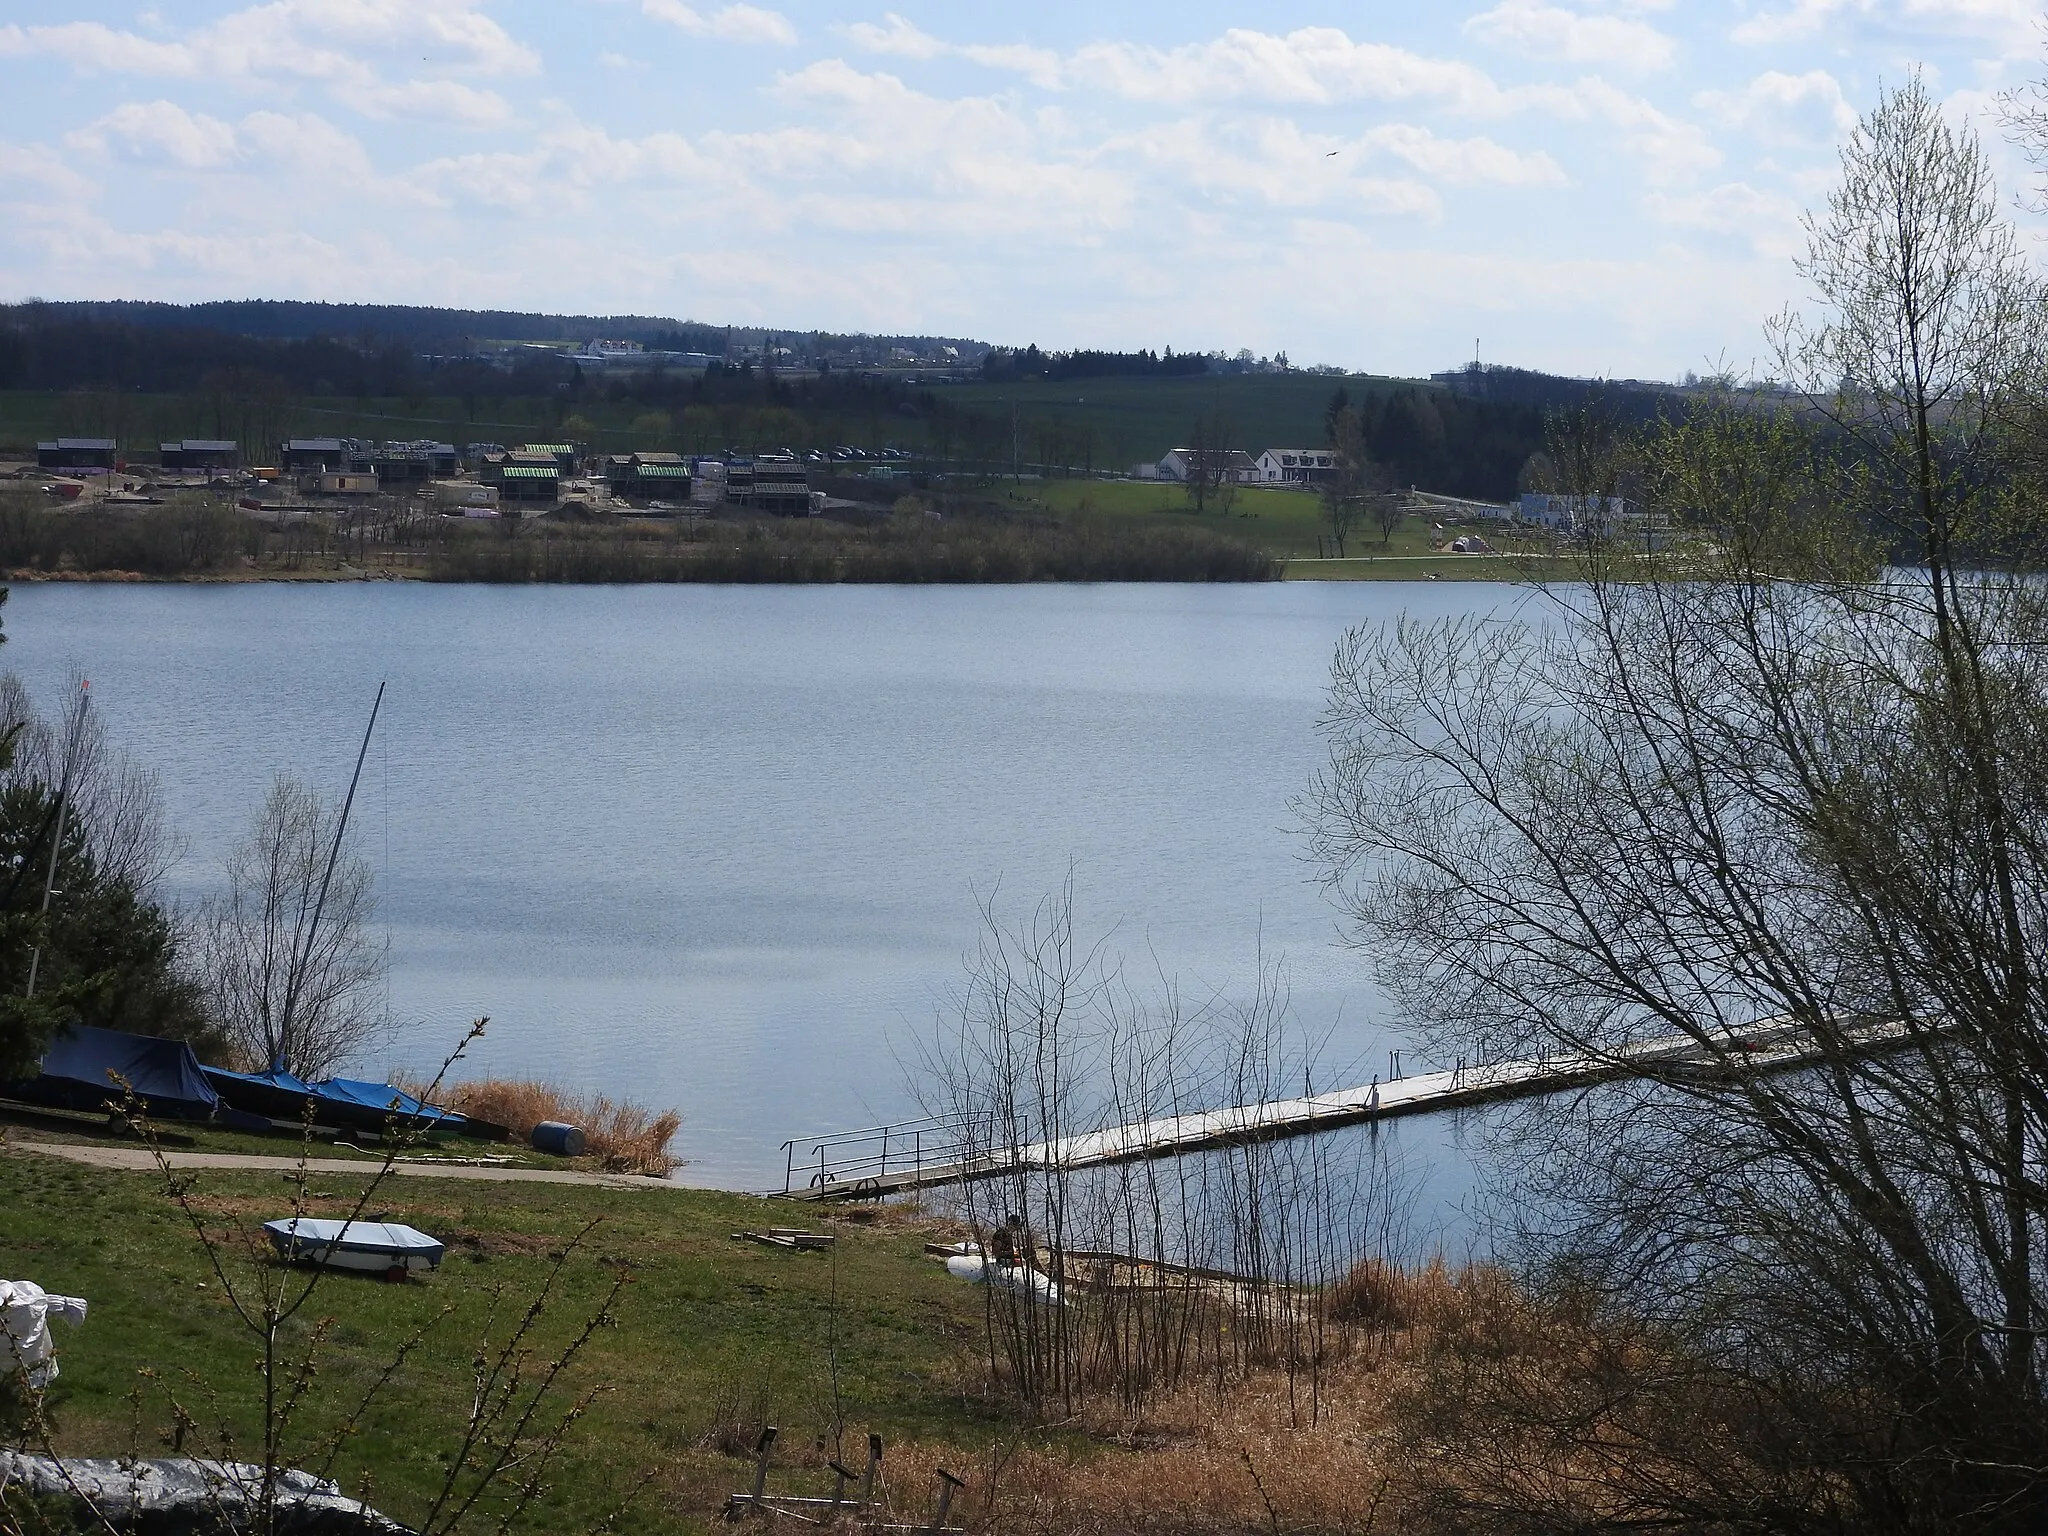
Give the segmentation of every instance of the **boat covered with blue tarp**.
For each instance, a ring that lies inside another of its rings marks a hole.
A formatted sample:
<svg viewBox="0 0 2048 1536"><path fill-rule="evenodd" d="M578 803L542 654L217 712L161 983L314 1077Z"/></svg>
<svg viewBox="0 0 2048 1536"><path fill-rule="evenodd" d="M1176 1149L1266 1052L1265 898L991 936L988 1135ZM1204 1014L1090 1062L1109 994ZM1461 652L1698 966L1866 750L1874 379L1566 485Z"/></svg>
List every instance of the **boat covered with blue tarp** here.
<svg viewBox="0 0 2048 1536"><path fill-rule="evenodd" d="M444 1132L500 1140L507 1132L501 1127L428 1103L395 1085L334 1077L316 1082L306 1081L280 1067L257 1073L240 1073L212 1067L203 1069L209 1082L226 1103L275 1121L300 1122L311 1103L314 1122L320 1126L381 1133L395 1120L400 1131Z"/></svg>
<svg viewBox="0 0 2048 1536"><path fill-rule="evenodd" d="M7 1085L8 1094L23 1101L58 1108L97 1112L123 1097L123 1085L134 1094L139 1108L154 1118L207 1121L242 1127L257 1127L256 1112L246 1113L221 1096L187 1042L77 1024L59 1033L46 1051L36 1077Z"/></svg>

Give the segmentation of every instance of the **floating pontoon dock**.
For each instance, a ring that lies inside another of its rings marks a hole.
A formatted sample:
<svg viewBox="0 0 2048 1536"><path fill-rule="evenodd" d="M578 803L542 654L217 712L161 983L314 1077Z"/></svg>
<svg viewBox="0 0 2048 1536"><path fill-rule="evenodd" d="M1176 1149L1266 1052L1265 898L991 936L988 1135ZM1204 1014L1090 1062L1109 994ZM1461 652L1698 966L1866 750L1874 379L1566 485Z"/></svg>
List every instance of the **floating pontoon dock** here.
<svg viewBox="0 0 2048 1536"><path fill-rule="evenodd" d="M793 1139L783 1144L786 1158L785 1198L817 1200L858 1199L1045 1169L1074 1170L1168 1156L1231 1144L1309 1134L1353 1125L1565 1091L1638 1075L1683 1081L1798 1070L1846 1050L1862 1057L1909 1045L1915 1035L1897 1024L1866 1026L1818 1043L1800 1025L1758 1025L1707 1046L1687 1036L1658 1039L1606 1055L1564 1056L1455 1067L1311 1096L1201 1112L1177 1114L1021 1146L1015 1153L975 1144L960 1121L936 1118Z"/></svg>

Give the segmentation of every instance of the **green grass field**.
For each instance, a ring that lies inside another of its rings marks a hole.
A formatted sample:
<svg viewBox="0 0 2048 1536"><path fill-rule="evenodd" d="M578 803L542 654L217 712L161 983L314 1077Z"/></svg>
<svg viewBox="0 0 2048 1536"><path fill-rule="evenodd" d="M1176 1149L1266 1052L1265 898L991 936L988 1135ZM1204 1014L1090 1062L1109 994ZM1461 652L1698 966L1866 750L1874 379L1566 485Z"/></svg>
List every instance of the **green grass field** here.
<svg viewBox="0 0 2048 1536"><path fill-rule="evenodd" d="M709 1529L724 1494L747 1486L749 1466L732 1453L766 1420L782 1428L780 1488L830 1491L823 1468L836 1424L846 1428L845 1458L858 1461L867 1434L957 1445L963 1472L993 1431L958 1384L979 1333L982 1296L920 1253L924 1234L895 1212L872 1225L743 1196L665 1188L642 1192L408 1178L379 1189L370 1215L406 1222L443 1239L450 1253L440 1270L401 1285L337 1273L287 1331L294 1348L318 1325L329 1330L322 1370L293 1434L294 1460L318 1468L318 1450L405 1339L422 1326L427 1338L345 1445L333 1472L348 1488L369 1477L369 1498L401 1521L420 1517L461 1434L478 1340L504 1336L582 1229L598 1223L567 1263L535 1336L539 1360L571 1338L623 1275L616 1326L601 1330L569 1377L557 1413L582 1392L597 1392L525 1529L570 1532L590 1528L646 1472L655 1478L626 1529ZM0 1157L0 1271L91 1302L84 1327L60 1330L61 1372L49 1398L58 1449L69 1455L169 1454L177 1399L196 1422L183 1442L186 1452L247 1454L259 1427L258 1349L234 1321L204 1252L153 1174L99 1171L20 1152ZM232 1233L290 1213L291 1186L280 1175L200 1174L194 1195L208 1225L238 1254ZM791 1252L734 1240L733 1232L772 1224L820 1227L839 1236L833 1253ZM360 1187L357 1176L315 1175L312 1214L346 1216ZM899 1494L911 1514L929 1510L928 1471L898 1466ZM238 1257L230 1277L255 1272Z"/></svg>
<svg viewBox="0 0 2048 1536"><path fill-rule="evenodd" d="M1327 551L1318 539L1328 537L1321 501L1309 492L1240 488L1227 515L1213 511L1197 514L1181 486L1162 482L1054 480L1014 488L1020 499L1034 499L1056 515L1107 525L1138 522L1156 526L1201 527L1238 537L1282 558L1312 557ZM1377 529L1354 529L1347 540L1346 553L1427 554L1428 528L1409 518L1383 547Z"/></svg>
<svg viewBox="0 0 2048 1536"><path fill-rule="evenodd" d="M1340 384L1357 397L1362 386L1384 385L1390 381L1362 377L1297 374L1227 375L1156 379L1108 379L948 386L938 392L944 400L1002 421L1009 418L1013 404L1022 420L1053 422L1066 429L1067 443L1059 458L1126 473L1137 462L1155 462L1171 448L1185 444L1198 415L1218 415L1230 427L1230 440L1255 455L1267 447L1319 444L1324 440L1324 410ZM1021 452L1030 459L1040 457L1033 433L1026 433ZM1075 438L1082 432L1094 434L1088 452L1075 452Z"/></svg>
<svg viewBox="0 0 2048 1536"><path fill-rule="evenodd" d="M1057 517L1108 526L1133 525L1203 528L1241 539L1287 562L1286 575L1291 579L1394 580L1519 580L1527 575L1520 562L1450 554L1430 549L1431 523L1410 515L1385 542L1376 527L1353 528L1347 537L1343 558L1337 558L1320 500L1310 492L1241 488L1228 514L1195 513L1182 487L1163 482L1073 480L1005 484L996 494L1022 505L1038 505Z"/></svg>

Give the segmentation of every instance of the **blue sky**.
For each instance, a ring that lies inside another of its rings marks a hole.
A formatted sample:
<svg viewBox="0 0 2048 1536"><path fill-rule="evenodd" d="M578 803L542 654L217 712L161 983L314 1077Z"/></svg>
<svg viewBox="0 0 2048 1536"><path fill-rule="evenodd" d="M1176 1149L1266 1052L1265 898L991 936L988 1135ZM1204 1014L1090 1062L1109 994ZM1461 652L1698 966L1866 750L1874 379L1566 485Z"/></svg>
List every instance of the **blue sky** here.
<svg viewBox="0 0 2048 1536"><path fill-rule="evenodd" d="M726 323L969 335L1022 345L1284 350L1296 361L1411 374L1482 357L1577 373L1666 377L1760 357L1762 320L1798 295L1799 214L1832 184L1837 140L1886 82L1919 65L1956 117L1978 123L2012 194L2029 173L1991 120L1996 93L2043 73L2038 0L1498 0L1494 3L1014 5L628 0L309 0L130 7L0 0L0 297L202 299L256 296L673 315Z"/></svg>

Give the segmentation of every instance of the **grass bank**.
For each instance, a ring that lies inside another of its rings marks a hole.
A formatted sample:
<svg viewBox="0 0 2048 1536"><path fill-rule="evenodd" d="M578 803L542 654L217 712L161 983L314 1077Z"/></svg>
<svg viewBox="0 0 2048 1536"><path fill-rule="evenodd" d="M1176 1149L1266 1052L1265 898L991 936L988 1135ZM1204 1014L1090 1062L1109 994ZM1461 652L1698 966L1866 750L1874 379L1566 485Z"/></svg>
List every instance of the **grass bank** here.
<svg viewBox="0 0 2048 1536"><path fill-rule="evenodd" d="M688 521L606 517L598 521L519 520L498 522L429 516L408 503L382 503L280 519L250 515L207 496L187 495L158 506L54 508L29 489L0 493L0 567L14 579L246 580L408 579L492 583L1015 583L1039 581L1237 582L1276 579L1281 569L1244 524L1058 514L1034 503L1001 500L986 494L914 500L903 511L792 519L734 515Z"/></svg>
<svg viewBox="0 0 2048 1536"><path fill-rule="evenodd" d="M733 1240L733 1233L790 1217L751 1197L675 1189L627 1193L577 1187L403 1180L380 1189L374 1215L419 1226L450 1245L441 1270L407 1285L337 1275L290 1327L294 1344L327 1321L327 1363L295 1433L298 1445L319 1446L414 1330L427 1333L393 1385L345 1442L333 1472L347 1487L367 1478L372 1499L399 1519L418 1518L460 1434L478 1339L503 1334L586 1227L598 1223L563 1266L535 1341L537 1359L562 1346L624 1275L617 1326L601 1330L571 1373L570 1393L597 1393L534 1510L529 1528L569 1532L593 1526L641 1473L655 1474L629 1529L709 1530L722 1496L746 1483L735 1451L771 1420L797 1462L815 1462L843 1423L851 1456L869 1428L889 1438L976 1447L990 1438L987 1418L958 1387L959 1344L979 1326L978 1296L921 1255L922 1233L894 1219L873 1225L827 1218L840 1240L834 1253L790 1252ZM207 1258L152 1175L97 1171L18 1152L0 1158L0 1272L91 1301L87 1325L60 1338L62 1369L49 1403L64 1454L161 1454L180 1437L188 1450L257 1445L259 1391L248 1336L236 1327ZM198 1175L198 1207L222 1236L290 1212L290 1187L277 1175ZM322 1174L314 1180L314 1213L345 1215L362 1186L353 1176ZM181 1438L173 1396L197 1419Z"/></svg>
<svg viewBox="0 0 2048 1536"><path fill-rule="evenodd" d="M996 1384L984 1332L998 1296L949 1278L922 1246L956 1229L901 1208L809 1209L719 1192L405 1180L379 1190L369 1216L414 1224L449 1244L440 1270L402 1285L336 1275L286 1330L292 1348L321 1331L325 1363L295 1422L288 1458L307 1466L409 1337L420 1334L387 1392L342 1441L330 1473L399 1519L416 1521L441 1480L473 1393L478 1340L503 1338L534 1296L548 1294L526 1367L543 1366L616 1291L615 1323L597 1331L563 1383L565 1398L588 1403L520 1529L569 1534L593 1528L641 1478L647 1482L620 1530L713 1531L725 1496L749 1485L751 1445L765 1422L780 1428L771 1492L829 1494L832 1457L858 1466L868 1431L886 1438L885 1482L898 1518L929 1520L938 1466L970 1480L954 1512L970 1530L1024 1536L1231 1535L1619 1528L1638 1472L1682 1486L1696 1471L1616 1433L1629 1409L1599 1397L1615 1359L1653 1356L1655 1345L1573 1297L1540 1301L1488 1266L1402 1271L1368 1260L1320 1295L1245 1297L1263 1309L1322 1308L1312 1356L1280 1347L1121 1408L1112 1377L1145 1361L1086 1348L1090 1392L1058 1422L1029 1424ZM103 1172L17 1151L0 1157L0 1272L90 1300L87 1324L60 1336L62 1370L49 1399L56 1449L70 1455L246 1452L256 1441L261 1383L211 1264L152 1174ZM190 1201L220 1241L290 1209L292 1186L276 1175L205 1174ZM837 1238L828 1252L762 1247L733 1234L793 1220ZM367 1177L324 1170L310 1184L314 1213L346 1215ZM474 1528L499 1530L494 1509Z"/></svg>
<svg viewBox="0 0 2048 1536"><path fill-rule="evenodd" d="M1017 583L1038 581L1473 580L1517 581L1568 574L1569 565L1536 549L1500 558L1432 550L1430 522L1411 515L1385 537L1378 529L1353 529L1339 558L1315 495L1245 487L1225 511L1194 512L1180 487L1153 482L1072 479L917 492L901 487L900 509L796 520L734 514L698 520L476 521L424 516L409 506L371 506L280 521L253 517L213 499L190 495L156 507L55 509L29 491L0 492L0 567L14 579L249 580L417 579L487 583ZM899 489L876 484L875 495L896 495Z"/></svg>
<svg viewBox="0 0 2048 1536"><path fill-rule="evenodd" d="M1237 582L1274 579L1279 573L1278 562L1230 529L1068 522L976 511L934 519L915 511L856 523L827 519L723 519L671 525L466 529L442 542L429 557L424 572L432 580L511 583L684 582L747 583L993 583L1105 581Z"/></svg>

